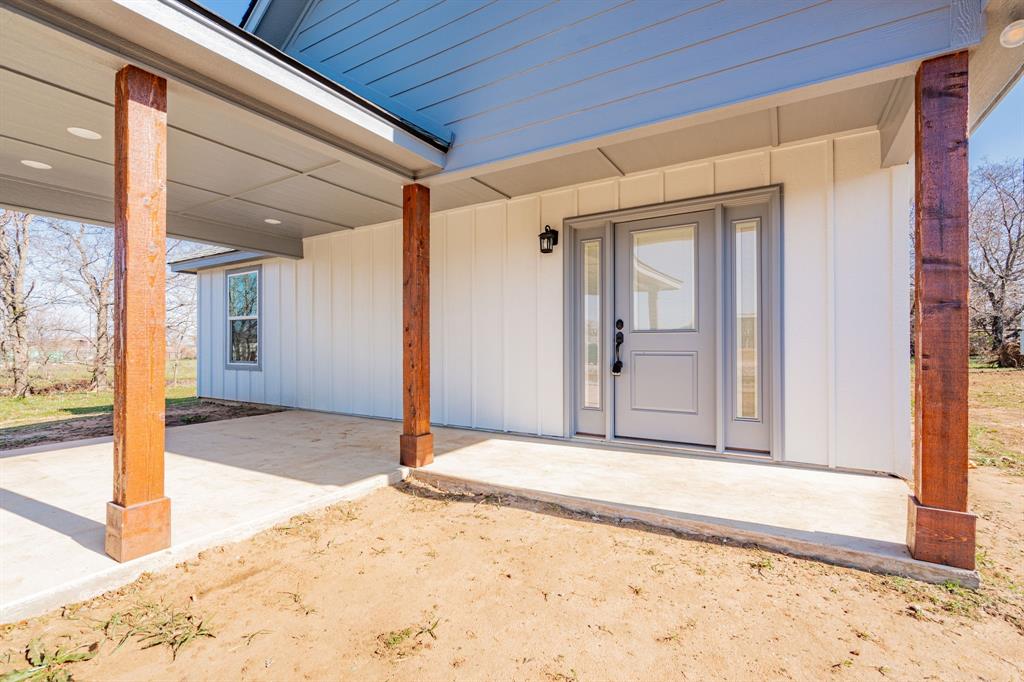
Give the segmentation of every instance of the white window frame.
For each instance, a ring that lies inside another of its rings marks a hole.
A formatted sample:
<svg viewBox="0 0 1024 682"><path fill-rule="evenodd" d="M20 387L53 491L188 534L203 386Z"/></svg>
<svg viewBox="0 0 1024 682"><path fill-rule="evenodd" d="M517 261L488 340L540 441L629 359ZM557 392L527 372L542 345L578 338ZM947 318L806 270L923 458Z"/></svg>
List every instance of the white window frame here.
<svg viewBox="0 0 1024 682"><path fill-rule="evenodd" d="M261 265L255 265L228 270L225 274L225 289L224 306L226 321L225 356L227 369L238 370L250 370L257 371L261 370L261 365L263 345L261 341L262 327L262 269ZM232 316L230 304L230 277L244 275L253 273L256 275L257 298L257 306L256 315L242 316ZM231 355L232 345L231 341L232 327L232 322L239 320L257 320L257 356L255 362L249 362L233 361Z"/></svg>

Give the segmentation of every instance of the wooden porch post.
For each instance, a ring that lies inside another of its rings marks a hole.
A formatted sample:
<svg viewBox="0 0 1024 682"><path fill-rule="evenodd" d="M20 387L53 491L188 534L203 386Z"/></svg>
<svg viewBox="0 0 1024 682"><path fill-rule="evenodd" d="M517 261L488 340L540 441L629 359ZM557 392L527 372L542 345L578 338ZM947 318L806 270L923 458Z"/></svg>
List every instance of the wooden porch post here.
<svg viewBox="0 0 1024 682"><path fill-rule="evenodd" d="M433 436L430 430L430 388L429 289L429 229L430 213L429 188L417 183L403 187L403 432L400 439L400 460L402 465L413 467L425 466L433 461Z"/></svg>
<svg viewBox="0 0 1024 682"><path fill-rule="evenodd" d="M975 565L975 516L967 512L968 482L968 372L968 148L967 139L968 53L960 52L922 62L916 77L916 147L915 384L914 492L909 501L908 548L916 559L970 569Z"/></svg>
<svg viewBox="0 0 1024 682"><path fill-rule="evenodd" d="M131 65L118 70L115 80L115 120L114 205L115 240L114 319L114 471L113 500L107 504L105 550L117 561L126 561L170 546L170 501L164 494L165 281L166 159L166 80Z"/></svg>

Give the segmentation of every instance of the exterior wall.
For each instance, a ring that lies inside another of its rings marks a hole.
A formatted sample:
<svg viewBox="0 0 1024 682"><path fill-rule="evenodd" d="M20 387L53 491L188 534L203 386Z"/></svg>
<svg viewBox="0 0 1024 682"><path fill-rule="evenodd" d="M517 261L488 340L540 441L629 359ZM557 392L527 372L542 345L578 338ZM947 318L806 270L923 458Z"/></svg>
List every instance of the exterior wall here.
<svg viewBox="0 0 1024 682"><path fill-rule="evenodd" d="M566 217L773 184L783 185L784 391L785 461L910 475L909 356L909 167L880 168L878 132L871 131L740 154L434 214L431 226L432 417L436 423L553 436L563 436L562 254L540 255L536 236L546 223L558 228ZM263 262L263 372L225 370L224 269L200 272L200 340L199 393L203 396L394 418L401 416L401 224L395 222L306 239L303 261L274 259Z"/></svg>

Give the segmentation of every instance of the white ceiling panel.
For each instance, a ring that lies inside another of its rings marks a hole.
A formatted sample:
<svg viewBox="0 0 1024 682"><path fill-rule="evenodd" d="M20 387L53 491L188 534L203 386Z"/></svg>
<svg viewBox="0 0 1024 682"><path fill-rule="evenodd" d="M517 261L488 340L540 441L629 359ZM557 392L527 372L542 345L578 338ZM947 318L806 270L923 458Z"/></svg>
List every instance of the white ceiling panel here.
<svg viewBox="0 0 1024 682"><path fill-rule="evenodd" d="M63 187L71 190L109 198L113 196L113 167L104 163L76 156L59 151L0 137L0 174L11 176L34 182ZM40 170L28 167L21 163L22 160L38 161L50 165L52 169Z"/></svg>
<svg viewBox="0 0 1024 682"><path fill-rule="evenodd" d="M478 176L486 184L509 196L518 196L548 189L620 175L619 171L598 150L591 150Z"/></svg>
<svg viewBox="0 0 1024 682"><path fill-rule="evenodd" d="M288 169L248 154L210 142L203 138L171 128L168 132L168 175L169 179L223 194L238 194L259 186L286 178L294 174Z"/></svg>
<svg viewBox="0 0 1024 682"><path fill-rule="evenodd" d="M235 225L251 230L297 238L302 238L337 231L342 228L334 224L261 206L239 199L229 199L191 209L182 214ZM266 218L281 220L280 225L269 225L264 222Z"/></svg>
<svg viewBox="0 0 1024 682"><path fill-rule="evenodd" d="M21 72L112 104L114 89L113 76L116 70L124 65L124 60L11 12L0 9L0 63L4 68Z"/></svg>
<svg viewBox="0 0 1024 682"><path fill-rule="evenodd" d="M504 195L484 185L472 178L468 178L464 180L437 185L430 188L430 201L432 210L441 211L506 198Z"/></svg>
<svg viewBox="0 0 1024 682"><path fill-rule="evenodd" d="M330 154L326 145L312 143L308 138L239 108L178 83L172 82L168 84L168 121L171 126L189 131L227 146L242 150L291 169L304 172L335 161L337 154Z"/></svg>
<svg viewBox="0 0 1024 682"><path fill-rule="evenodd" d="M109 105L9 71L0 71L0 89L3 93L3 105L0 109L0 129L3 135L59 149L108 163L113 163L113 108ZM71 126L91 130L103 136L98 140L88 140L70 134L66 129Z"/></svg>
<svg viewBox="0 0 1024 682"><path fill-rule="evenodd" d="M699 125L618 144L601 147L610 159L626 173L630 173L769 145L772 143L770 111L760 111L720 121Z"/></svg>
<svg viewBox="0 0 1024 682"><path fill-rule="evenodd" d="M897 81L887 81L826 96L810 99L779 107L779 132L780 142L788 142L848 130L877 125Z"/></svg>
<svg viewBox="0 0 1024 682"><path fill-rule="evenodd" d="M243 194L240 198L253 202L348 227L367 225L400 218L402 214L401 207L355 193L324 181L306 176L298 176L255 191Z"/></svg>
<svg viewBox="0 0 1024 682"><path fill-rule="evenodd" d="M167 208L168 212L182 212L197 206L221 199L223 196L215 193L171 181L168 185Z"/></svg>
<svg viewBox="0 0 1024 682"><path fill-rule="evenodd" d="M381 171L376 171L372 168L359 168L343 163L338 163L310 173L312 177L320 178L336 185L348 188L368 196L374 197L396 206L401 206L402 200L402 185L391 176L385 176Z"/></svg>

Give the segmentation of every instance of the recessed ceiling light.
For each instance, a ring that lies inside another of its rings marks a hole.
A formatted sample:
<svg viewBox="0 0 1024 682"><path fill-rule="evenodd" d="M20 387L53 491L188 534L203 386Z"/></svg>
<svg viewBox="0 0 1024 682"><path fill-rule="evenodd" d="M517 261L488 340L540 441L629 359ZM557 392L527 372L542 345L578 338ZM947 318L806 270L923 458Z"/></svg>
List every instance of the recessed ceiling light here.
<svg viewBox="0 0 1024 682"><path fill-rule="evenodd" d="M92 130L79 127L68 127L67 132L78 137L89 140L98 140L102 138L102 135Z"/></svg>
<svg viewBox="0 0 1024 682"><path fill-rule="evenodd" d="M273 218L265 218L264 221L265 223L273 225L277 225L281 224L281 220L280 220Z"/></svg>
<svg viewBox="0 0 1024 682"><path fill-rule="evenodd" d="M39 161L24 159L26 160L21 160L21 163L26 166L34 169L43 170L47 170L52 169L51 165Z"/></svg>
<svg viewBox="0 0 1024 682"><path fill-rule="evenodd" d="M1024 45L1024 19L1019 19L1007 25L1002 31L1000 35L1000 42L1004 47L1013 48Z"/></svg>

